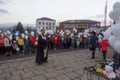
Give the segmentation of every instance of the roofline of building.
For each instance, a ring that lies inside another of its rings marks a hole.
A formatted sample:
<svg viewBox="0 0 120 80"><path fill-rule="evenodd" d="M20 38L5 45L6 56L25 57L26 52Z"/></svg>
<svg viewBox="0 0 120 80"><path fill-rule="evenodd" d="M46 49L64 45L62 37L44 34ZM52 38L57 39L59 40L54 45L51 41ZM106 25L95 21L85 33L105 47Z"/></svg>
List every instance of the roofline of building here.
<svg viewBox="0 0 120 80"><path fill-rule="evenodd" d="M46 17L42 17L37 19L36 18L36 22L38 20L46 20L55 21L57 20Z"/></svg>
<svg viewBox="0 0 120 80"><path fill-rule="evenodd" d="M86 23L87 22L88 23L88 22L93 22L94 23L95 22L95 23L101 23L99 21L94 21L94 20L85 19L85 20L83 20L81 19L81 20L67 20L59 23ZM72 21L74 21L72 22ZM71 22L70 22L71 21Z"/></svg>

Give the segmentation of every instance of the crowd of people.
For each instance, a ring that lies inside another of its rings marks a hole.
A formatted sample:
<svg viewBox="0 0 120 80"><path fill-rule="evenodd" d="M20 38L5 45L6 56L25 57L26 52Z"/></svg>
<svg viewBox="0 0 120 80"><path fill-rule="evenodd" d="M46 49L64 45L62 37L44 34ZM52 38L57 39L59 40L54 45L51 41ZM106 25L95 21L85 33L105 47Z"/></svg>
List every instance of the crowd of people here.
<svg viewBox="0 0 120 80"><path fill-rule="evenodd" d="M0 35L0 56L4 56L19 55L23 55L31 53L36 53L36 49L38 44L38 36L39 34L32 31L30 34L28 32L22 33L15 33L13 34L9 32L1 32ZM88 34L90 35L85 35L84 33L78 36L78 34L74 33L73 35L69 34L60 35L62 34L59 33L57 33L52 35L48 34L45 35L47 46L49 50L65 49L74 48L74 49L78 48L87 49L85 48L89 49L91 46L92 45L96 48L100 48L100 43L103 37L103 34L95 34L94 32L94 34L96 37L96 39L92 37L91 33ZM92 55L92 59L93 57L94 59L95 49L93 49Z"/></svg>

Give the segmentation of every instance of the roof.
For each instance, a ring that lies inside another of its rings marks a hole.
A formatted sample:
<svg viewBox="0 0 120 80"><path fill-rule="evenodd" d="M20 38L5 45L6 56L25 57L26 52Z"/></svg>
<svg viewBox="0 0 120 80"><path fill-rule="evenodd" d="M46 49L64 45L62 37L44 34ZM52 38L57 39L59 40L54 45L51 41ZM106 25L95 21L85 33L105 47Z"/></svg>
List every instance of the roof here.
<svg viewBox="0 0 120 80"><path fill-rule="evenodd" d="M97 22L99 21L89 20L67 20L60 23L72 23L79 22L77 23L82 22Z"/></svg>
<svg viewBox="0 0 120 80"><path fill-rule="evenodd" d="M57 20L45 17L41 17L43 18L39 18L36 20L46 20L55 21Z"/></svg>

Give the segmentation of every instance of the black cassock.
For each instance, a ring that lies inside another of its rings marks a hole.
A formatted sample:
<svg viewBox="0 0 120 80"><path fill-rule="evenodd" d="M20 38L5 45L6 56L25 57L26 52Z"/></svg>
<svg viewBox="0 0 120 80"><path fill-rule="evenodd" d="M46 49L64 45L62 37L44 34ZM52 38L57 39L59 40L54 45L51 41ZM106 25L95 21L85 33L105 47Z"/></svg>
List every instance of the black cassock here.
<svg viewBox="0 0 120 80"><path fill-rule="evenodd" d="M37 51L36 58L35 62L39 64L41 64L44 60L44 49L46 49L47 45L47 41L44 39L43 39L41 35L38 36L38 40Z"/></svg>

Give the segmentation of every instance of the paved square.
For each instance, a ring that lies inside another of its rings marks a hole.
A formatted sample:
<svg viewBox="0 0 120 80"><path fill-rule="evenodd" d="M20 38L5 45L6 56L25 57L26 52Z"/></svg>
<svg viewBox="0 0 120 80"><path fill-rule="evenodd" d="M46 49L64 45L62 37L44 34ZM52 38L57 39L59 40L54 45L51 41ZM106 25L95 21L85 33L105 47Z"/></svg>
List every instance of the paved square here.
<svg viewBox="0 0 120 80"><path fill-rule="evenodd" d="M91 53L89 50L81 50L77 51L61 53L58 53L49 55L49 57L48 62L44 63L41 65L39 65L35 64L35 57L31 57L27 58L18 59L3 61L0 62L0 80L81 80L81 79L83 76L83 68L87 66L91 66L95 64L96 63L95 60L90 59ZM97 59L103 56L102 55L102 54L98 52L96 54ZM111 57L110 55L107 56ZM85 77L84 80L86 80ZM108 53L109 55L109 52Z"/></svg>

